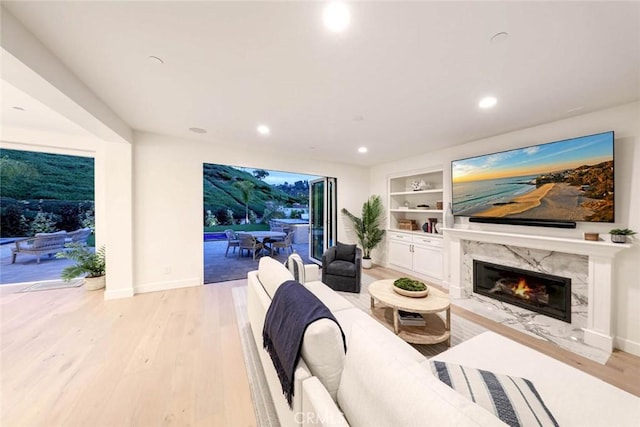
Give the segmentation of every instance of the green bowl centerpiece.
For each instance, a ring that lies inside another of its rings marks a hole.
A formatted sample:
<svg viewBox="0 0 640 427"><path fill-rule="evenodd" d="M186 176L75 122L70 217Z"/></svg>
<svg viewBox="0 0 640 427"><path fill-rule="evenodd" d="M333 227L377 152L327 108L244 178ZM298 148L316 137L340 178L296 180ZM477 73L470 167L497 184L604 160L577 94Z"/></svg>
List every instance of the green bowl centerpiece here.
<svg viewBox="0 0 640 427"><path fill-rule="evenodd" d="M393 290L400 295L417 298L424 297L428 295L428 288L423 282L406 277L402 277L394 281L393 286Z"/></svg>

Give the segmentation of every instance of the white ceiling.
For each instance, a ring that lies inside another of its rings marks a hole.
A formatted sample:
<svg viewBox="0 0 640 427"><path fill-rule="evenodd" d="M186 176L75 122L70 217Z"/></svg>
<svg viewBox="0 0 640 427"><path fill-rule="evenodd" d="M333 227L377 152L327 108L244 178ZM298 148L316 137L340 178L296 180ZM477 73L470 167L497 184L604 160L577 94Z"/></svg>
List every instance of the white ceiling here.
<svg viewBox="0 0 640 427"><path fill-rule="evenodd" d="M323 2L148 2L21 2L3 1L3 5L133 129L246 147L267 144L278 151L355 164L372 165L629 102L640 99L640 2L351 2L352 24L342 35L325 32L321 20ZM498 97L498 105L490 111L477 109L478 100L487 93ZM255 134L258 123L270 125L271 135L266 139ZM501 31L510 33L506 41L491 44L490 37ZM199 136L187 130L192 126L207 129L209 133ZM150 54L164 59L163 66L149 61ZM366 155L356 153L361 144L370 148Z"/></svg>

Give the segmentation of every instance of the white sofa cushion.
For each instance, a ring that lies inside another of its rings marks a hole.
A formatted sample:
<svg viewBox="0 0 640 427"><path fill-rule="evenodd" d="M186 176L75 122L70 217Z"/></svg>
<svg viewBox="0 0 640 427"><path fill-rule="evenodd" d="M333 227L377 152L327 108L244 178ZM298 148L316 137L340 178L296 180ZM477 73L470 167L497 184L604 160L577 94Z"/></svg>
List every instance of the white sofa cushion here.
<svg viewBox="0 0 640 427"><path fill-rule="evenodd" d="M320 281L312 281L304 284L306 288L322 301L332 312L335 315L337 311L352 308L354 307L352 303Z"/></svg>
<svg viewBox="0 0 640 427"><path fill-rule="evenodd" d="M279 262L269 257L262 257L259 262L258 273L258 277L269 297L272 298L279 286L287 280L294 280L293 276L285 266Z"/></svg>
<svg viewBox="0 0 640 427"><path fill-rule="evenodd" d="M302 402L302 412L295 414L296 422L301 422L304 427L349 427L348 423L331 398L324 387L316 377L311 377L302 382L303 393Z"/></svg>
<svg viewBox="0 0 640 427"><path fill-rule="evenodd" d="M481 407L469 401L435 378L425 365L405 360L400 361L394 357L394 349L382 349L376 340L357 322L352 327L340 385L338 392L338 403L350 425L387 427L404 426L485 426L504 425L501 421Z"/></svg>
<svg viewBox="0 0 640 427"><path fill-rule="evenodd" d="M492 372L439 361L431 361L432 372L442 381L456 391L490 411L507 424L517 426L558 426L557 422L545 404L541 396L530 381L519 377L497 374Z"/></svg>
<svg viewBox="0 0 640 427"><path fill-rule="evenodd" d="M320 319L309 325L305 332L301 352L302 357L305 361L312 375L316 376L326 389L334 401L337 399L337 392L339 385L345 356L344 343L340 329L334 321L327 319Z"/></svg>

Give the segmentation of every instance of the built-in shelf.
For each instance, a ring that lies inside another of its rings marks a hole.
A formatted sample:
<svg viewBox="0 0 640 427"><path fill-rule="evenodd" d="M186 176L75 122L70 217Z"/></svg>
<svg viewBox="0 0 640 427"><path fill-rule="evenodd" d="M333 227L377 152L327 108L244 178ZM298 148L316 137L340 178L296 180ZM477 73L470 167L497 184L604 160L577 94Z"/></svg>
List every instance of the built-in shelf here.
<svg viewBox="0 0 640 427"><path fill-rule="evenodd" d="M431 213L435 213L442 214L443 210L431 209L425 209L405 208L403 209L401 208L397 209L391 209L388 211L393 212L410 212Z"/></svg>
<svg viewBox="0 0 640 427"><path fill-rule="evenodd" d="M414 195L429 194L438 193L442 193L443 190L441 188L437 189L422 190L414 191L404 191L394 192L390 193L390 196Z"/></svg>

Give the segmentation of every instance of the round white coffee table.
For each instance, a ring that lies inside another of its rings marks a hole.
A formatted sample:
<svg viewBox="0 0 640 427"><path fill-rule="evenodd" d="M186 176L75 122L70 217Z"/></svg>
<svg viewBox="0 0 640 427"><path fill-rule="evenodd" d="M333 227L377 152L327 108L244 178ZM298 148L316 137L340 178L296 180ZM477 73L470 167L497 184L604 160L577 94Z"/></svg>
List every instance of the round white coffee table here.
<svg viewBox="0 0 640 427"><path fill-rule="evenodd" d="M429 292L428 296L423 298L413 298L400 295L393 290L393 279L376 281L371 284L368 290L371 297L371 314L384 325L405 341L416 344L434 344L446 341L450 347L450 303L448 295L432 286L428 286ZM425 326L416 326L402 325L399 321L398 310L421 314L425 320ZM437 314L446 310L445 319ZM374 305L377 300L380 306Z"/></svg>

